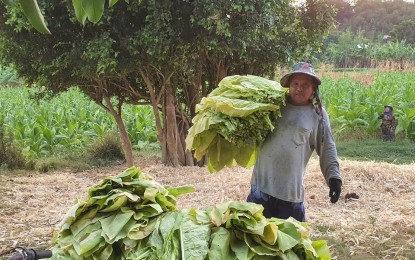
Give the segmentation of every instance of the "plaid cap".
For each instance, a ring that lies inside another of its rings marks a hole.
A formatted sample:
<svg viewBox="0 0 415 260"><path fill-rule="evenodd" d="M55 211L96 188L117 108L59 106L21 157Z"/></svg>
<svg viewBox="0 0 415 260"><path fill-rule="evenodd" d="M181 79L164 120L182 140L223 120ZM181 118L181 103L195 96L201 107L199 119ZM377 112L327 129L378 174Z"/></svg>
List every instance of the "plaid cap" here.
<svg viewBox="0 0 415 260"><path fill-rule="evenodd" d="M321 83L321 80L317 77L315 72L311 64L304 62L299 62L293 66L291 71L290 73L285 75L281 78L280 83L282 87L289 87L289 80L292 74L305 74L310 76L314 78L318 87Z"/></svg>

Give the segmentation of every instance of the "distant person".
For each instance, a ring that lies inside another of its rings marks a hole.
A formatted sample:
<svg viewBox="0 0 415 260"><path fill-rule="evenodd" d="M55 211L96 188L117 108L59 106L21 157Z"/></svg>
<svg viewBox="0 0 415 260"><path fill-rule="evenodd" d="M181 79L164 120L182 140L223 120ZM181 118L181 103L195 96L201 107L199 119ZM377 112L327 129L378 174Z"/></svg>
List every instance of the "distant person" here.
<svg viewBox="0 0 415 260"><path fill-rule="evenodd" d="M291 71L281 78L280 82L282 87L288 88L287 104L281 110L281 117L277 119L275 131L267 137L258 155L251 181L251 191L246 201L264 205L263 215L268 218L274 217L285 219L292 217L300 221L305 221L304 192L304 177L309 160L314 151L318 154L322 174L329 189L329 196L331 203L336 203L340 196L342 184L335 142L331 130L328 115L323 107L319 93L319 87L321 80L317 77L310 63L301 62L294 65Z"/></svg>
<svg viewBox="0 0 415 260"><path fill-rule="evenodd" d="M382 122L381 127L382 131L383 141L394 141L395 139L395 131L397 124L397 122L393 113L393 107L389 105L385 105L384 108L384 113L379 116L379 119L382 119Z"/></svg>

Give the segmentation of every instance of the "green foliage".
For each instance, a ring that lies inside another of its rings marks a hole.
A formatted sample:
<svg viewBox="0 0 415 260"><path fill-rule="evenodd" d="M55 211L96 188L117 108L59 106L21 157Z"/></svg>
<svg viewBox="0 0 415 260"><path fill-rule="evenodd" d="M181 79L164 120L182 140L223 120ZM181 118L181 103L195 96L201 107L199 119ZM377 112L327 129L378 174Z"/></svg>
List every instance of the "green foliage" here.
<svg viewBox="0 0 415 260"><path fill-rule="evenodd" d="M333 130L336 135L340 135L345 134L352 137L356 133L363 132L370 137L376 137L380 132L380 121L378 117L383 111L384 104L393 106L395 116L398 122L398 126L396 130L396 134L403 134L405 140L414 139L415 135L414 127L415 121L415 93L413 90L413 83L415 79L415 75L410 72L395 72L381 73L379 72L375 74L375 79L372 84L365 86L358 81L354 82L348 77L335 80L328 77L323 78L321 87L323 96L327 110L331 118Z"/></svg>
<svg viewBox="0 0 415 260"><path fill-rule="evenodd" d="M12 68L4 66L0 66L0 87L6 86L10 86L12 87L21 85L20 79L17 77L16 73Z"/></svg>
<svg viewBox="0 0 415 260"><path fill-rule="evenodd" d="M186 163L184 144L169 139L178 137L183 139L187 132L197 102L214 88L224 76L237 74L273 75L275 67L309 57L312 51L318 51L323 37L333 23L333 11L326 1L308 1L299 7L293 5L291 0L280 0L230 1L226 0L176 1L110 1L111 8L103 10L103 1L76 1L74 7L67 1L53 0L49 1L41 0L39 4L45 17L52 17L54 22L47 24L53 35L44 35L30 32L30 26L24 18L22 10L17 7L11 8L0 4L0 62L14 65L18 74L28 82L43 86L55 92L61 92L76 86L115 117L121 114L124 103L139 104L151 104L155 110L160 108L163 114L158 129L161 145L166 151L166 163L180 164L176 157L181 156L180 163ZM83 23L87 17L96 25L79 23L73 18L74 14ZM129 148L126 141L124 147Z"/></svg>
<svg viewBox="0 0 415 260"><path fill-rule="evenodd" d="M396 39L402 41L404 41L410 44L415 44L415 31L412 29L415 28L415 20L413 19L408 19L410 20L405 20L396 25L394 25L391 31L391 36Z"/></svg>
<svg viewBox="0 0 415 260"><path fill-rule="evenodd" d="M54 97L50 97L37 89L17 88L1 88L0 93L0 107L5 127L13 136L23 149L25 154L35 158L55 156L56 157L65 157L71 155L78 155L83 153L87 144L91 143L96 138L110 132L117 132L117 127L112 118L96 104L90 100L75 88ZM148 107L126 106L123 116L131 142L137 146L155 146L158 142L152 109ZM49 99L42 99L43 95Z"/></svg>
<svg viewBox="0 0 415 260"><path fill-rule="evenodd" d="M63 219L58 231L53 240L53 259L88 259L92 258L101 259L126 259L125 256L132 251L143 249L140 241L146 239L154 230L159 228L161 219L165 213L172 212L176 209L176 196L195 191L193 187L187 186L178 187L162 186L147 174L142 172L140 168L130 167L116 176L103 179L100 183L89 189L87 195L82 198L71 208ZM180 223L181 218L173 219L173 223ZM136 257L131 259L141 259L137 255ZM165 231L163 238L168 235ZM147 249L154 252L153 248ZM169 222L163 222L168 226Z"/></svg>
<svg viewBox="0 0 415 260"><path fill-rule="evenodd" d="M50 32L48 28L47 27L36 0L17 0L20 4L23 10L26 17L36 30L44 34L50 34Z"/></svg>
<svg viewBox="0 0 415 260"><path fill-rule="evenodd" d="M355 33L347 31L340 34L336 40L334 40L328 44L323 58L326 63L334 64L336 67L345 68L350 67L354 68L358 67L362 68L367 67L365 68L373 67L378 62L389 61L401 64L406 61L408 62L415 61L415 47L413 44L409 44L403 41L374 42L363 36L362 31Z"/></svg>
<svg viewBox="0 0 415 260"><path fill-rule="evenodd" d="M325 61L328 63L333 64L337 67L355 67L355 64L359 64L364 67L369 64L369 51L372 47L368 39L364 38L361 32L355 34L350 31L345 32L340 34L337 40L329 44L324 54L325 56Z"/></svg>
<svg viewBox="0 0 415 260"><path fill-rule="evenodd" d="M341 21L340 27L342 31L349 28L354 32L363 31L365 37L366 37L373 41L386 34L391 34L393 27L413 18L415 15L415 4L407 1L388 1L366 0L359 0L355 2L353 9L353 16L346 21Z"/></svg>
<svg viewBox="0 0 415 260"><path fill-rule="evenodd" d="M338 24L338 27L330 31L329 37L325 39L326 45L324 49L324 56L323 63L331 63L338 67L375 67L377 62L391 61L400 63L402 68L405 62L413 63L415 59L415 50L413 45L415 42L414 29L415 4L407 1L386 1L360 0L352 2L343 0L330 0L337 10L336 20Z"/></svg>
<svg viewBox="0 0 415 260"><path fill-rule="evenodd" d="M208 168L210 172L215 172L219 171L226 166L231 167L237 164L243 167L249 168L255 164L257 153L263 142L269 133L273 131L275 127L275 121L280 115L280 110L285 104L287 89L282 88L278 82L255 76L250 75L246 76L235 75L226 77L219 83L219 87L212 91L208 96L203 98L197 108L198 113L193 119L193 126L189 129L189 133L185 140L187 149L195 151L194 155L197 160L202 160L203 156L207 155L208 161Z"/></svg>
<svg viewBox="0 0 415 260"><path fill-rule="evenodd" d="M128 135L135 150L141 150L149 148L152 149L159 149L160 145L157 138L157 130L155 126L154 120L154 116L153 112L151 108L147 106L127 106L123 112L123 116L128 133Z"/></svg>
<svg viewBox="0 0 415 260"><path fill-rule="evenodd" d="M193 192L194 188L190 186L175 187L159 185L151 176L144 173L139 168L131 167L116 176L106 178L99 184L89 189L87 195L77 201L64 217L52 242L53 259L149 259L254 259L265 258L300 259L330 259L330 251L325 240L311 241L308 225L293 218L283 219L272 218L268 219L263 216L263 206L254 203L231 201L201 210L191 209L177 210L176 205L176 197L183 194Z"/></svg>
<svg viewBox="0 0 415 260"><path fill-rule="evenodd" d="M90 158L91 161L104 161L123 160L125 159L119 135L115 133L107 133L95 139L92 143L87 146L86 152L86 156Z"/></svg>

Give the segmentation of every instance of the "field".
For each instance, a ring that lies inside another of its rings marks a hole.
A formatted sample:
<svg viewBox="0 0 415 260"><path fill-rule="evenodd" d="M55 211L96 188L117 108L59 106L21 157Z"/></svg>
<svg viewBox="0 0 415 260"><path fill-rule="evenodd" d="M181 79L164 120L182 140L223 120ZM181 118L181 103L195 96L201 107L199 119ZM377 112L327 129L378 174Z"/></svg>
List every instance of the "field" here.
<svg viewBox="0 0 415 260"><path fill-rule="evenodd" d="M113 119L106 112L76 89L55 96L44 99L33 99L45 94L36 89L0 87L0 121L5 130L11 133L22 148L26 155L39 159L50 157L76 157L83 158L86 147L97 138L112 132L117 132L117 127ZM398 140L408 141L415 140L415 94L414 90L415 74L411 71L402 72L386 71L333 72L330 68L322 67L318 73L323 80L321 87L321 94L327 111L330 117L333 131L337 139L344 139L365 140L369 138L381 139L380 130L381 121L378 117L383 111L383 105L392 105L398 122L396 132ZM123 117L130 139L135 150L141 150L145 147L151 146L155 148L159 147L152 108L145 106L131 106L125 105L123 111Z"/></svg>
<svg viewBox="0 0 415 260"><path fill-rule="evenodd" d="M401 165L382 163L341 160L341 169L344 179L344 186L341 198L337 204L330 204L328 196L328 189L325 185L318 166L318 160L314 157L309 164L306 176L306 204L307 220L312 230L312 239L324 239L328 241L333 259L415 259L415 225L413 217L415 210L415 164ZM82 172L59 171L42 174L33 172L28 175L12 175L0 174L2 201L0 205L0 251L4 251L16 246L28 246L40 248L48 247L53 235L54 229L76 198L82 197L90 186L98 183L102 178L119 173L125 169L122 164L113 167L96 169ZM159 157L137 157L136 164L145 172L153 176L158 182L175 186L189 184L196 188L196 192L178 198L178 208L200 208L231 200L245 200L248 193L251 170L242 168L227 168L216 174L211 174L203 167L192 167L172 168L159 164ZM349 198L352 193L358 195L358 199Z"/></svg>
<svg viewBox="0 0 415 260"><path fill-rule="evenodd" d="M318 72L323 77L322 94L326 108L330 116L334 135L339 145L340 165L344 183L341 199L335 205L329 202L328 191L319 169L317 158L312 158L306 174L306 206L307 220L312 230L312 239L327 239L333 259L415 259L415 223L413 214L415 210L415 164L413 155L415 135L415 98L413 88L415 74L406 72L359 72L335 73L323 69ZM76 199L86 194L87 189L100 181L104 177L117 174L125 169L125 165L114 162L110 167L97 167L86 170L59 168L41 174L38 170L8 172L3 162L0 166L0 193L2 197L0 204L0 255L7 256L7 251L17 246L26 246L46 249L50 244L56 226ZM32 90L12 88L0 88L0 102L2 126L14 135L26 155L39 161L52 158L67 159L77 162L91 142L109 132L116 132L116 126L111 118L74 89L55 98L35 100L29 98L40 94ZM123 116L137 157L135 164L162 184L177 185L195 185L196 193L179 197L178 208L202 208L222 202L234 200L244 201L249 191L251 169L238 168L227 168L216 174L210 174L205 167L189 167L173 168L162 165L158 153L138 155L144 147L158 148L153 115L149 108L126 106ZM398 122L397 136L398 142L385 144L381 142L379 116L385 104L393 105Z"/></svg>

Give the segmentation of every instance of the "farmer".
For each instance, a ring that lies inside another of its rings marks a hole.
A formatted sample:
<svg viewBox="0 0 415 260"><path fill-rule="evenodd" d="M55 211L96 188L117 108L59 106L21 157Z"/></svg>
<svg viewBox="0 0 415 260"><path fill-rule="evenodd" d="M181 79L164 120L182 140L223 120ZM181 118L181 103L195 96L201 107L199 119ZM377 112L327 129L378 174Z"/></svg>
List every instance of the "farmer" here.
<svg viewBox="0 0 415 260"><path fill-rule="evenodd" d="M336 146L332 135L328 116L322 105L318 87L322 82L316 75L310 63L301 62L294 65L291 72L282 77L280 81L281 85L288 88L287 104L281 110L281 117L277 120L276 130L267 138L260 151L254 168L251 183L251 190L246 201L264 205L263 215L268 218L273 217L286 219L292 217L300 221L305 221L304 194L304 187L303 182L307 164L314 150L319 155L320 167L326 182L329 187L329 196L332 203L337 203L341 192L342 183L337 156Z"/></svg>
<svg viewBox="0 0 415 260"><path fill-rule="evenodd" d="M393 113L393 107L389 105L385 105L384 108L384 113L379 116L379 119L382 119L381 130L382 128L383 141L394 141L395 139L395 131L397 123L395 117Z"/></svg>

